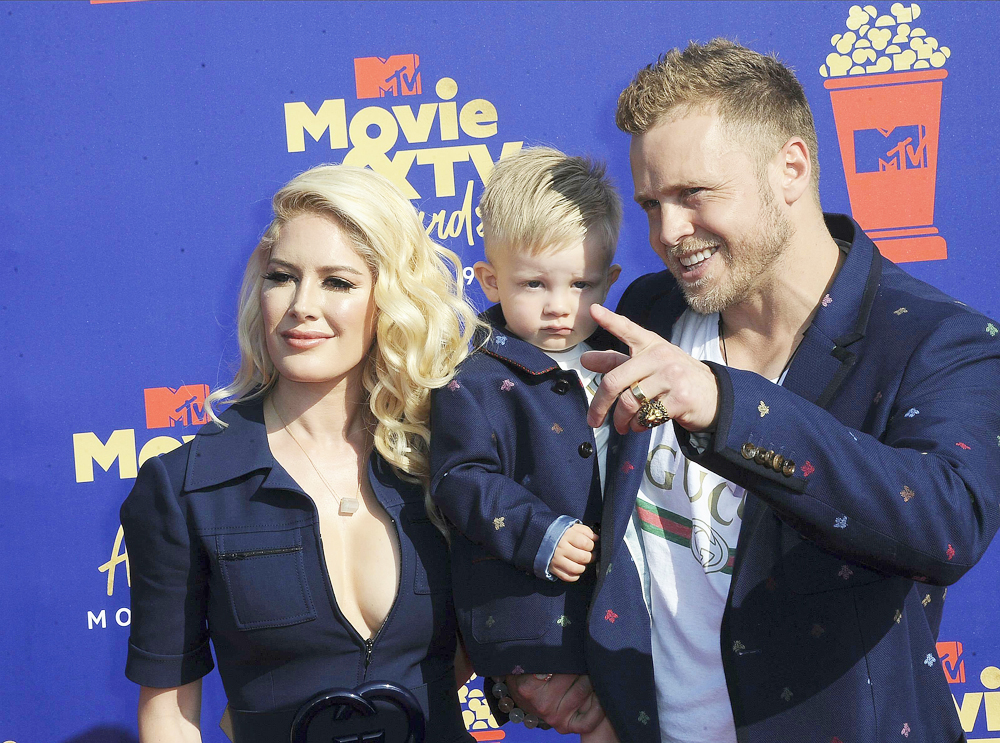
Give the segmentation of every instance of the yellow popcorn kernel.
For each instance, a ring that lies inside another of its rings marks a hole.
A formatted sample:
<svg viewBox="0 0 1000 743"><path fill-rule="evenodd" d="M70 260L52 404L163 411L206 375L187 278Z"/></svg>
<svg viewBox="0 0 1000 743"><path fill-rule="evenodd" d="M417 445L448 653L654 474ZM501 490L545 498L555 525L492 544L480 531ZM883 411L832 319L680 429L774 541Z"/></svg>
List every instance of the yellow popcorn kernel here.
<svg viewBox="0 0 1000 743"><path fill-rule="evenodd" d="M880 51L886 49L893 36L892 32L888 29L882 29L876 28L869 31L867 37L873 48Z"/></svg>
<svg viewBox="0 0 1000 743"><path fill-rule="evenodd" d="M863 64L867 62L874 62L877 56L874 50L861 48L859 49L855 49L851 56L853 61L857 64Z"/></svg>
<svg viewBox="0 0 1000 743"><path fill-rule="evenodd" d="M880 73L889 71L892 67L892 61L887 57L880 57L875 64L866 66L866 71L869 73Z"/></svg>
<svg viewBox="0 0 1000 743"><path fill-rule="evenodd" d="M896 2L890 7L890 11L898 23L910 23L920 15L920 6L914 3L907 6L900 2Z"/></svg>
<svg viewBox="0 0 1000 743"><path fill-rule="evenodd" d="M830 75L836 77L846 75L852 66L852 60L850 56L837 54L836 52L831 52L826 59L826 65L829 69Z"/></svg>
<svg viewBox="0 0 1000 743"><path fill-rule="evenodd" d="M857 36L852 32L848 32L841 37L841 38L836 45L836 50L842 54L846 54L851 51L856 40L857 40Z"/></svg>
<svg viewBox="0 0 1000 743"><path fill-rule="evenodd" d="M849 10L849 15L846 24L850 30L855 31L870 21L869 14L858 5L853 5Z"/></svg>
<svg viewBox="0 0 1000 743"><path fill-rule="evenodd" d="M910 70L917 58L916 53L911 49L907 49L900 53L893 55L893 71L903 71Z"/></svg>

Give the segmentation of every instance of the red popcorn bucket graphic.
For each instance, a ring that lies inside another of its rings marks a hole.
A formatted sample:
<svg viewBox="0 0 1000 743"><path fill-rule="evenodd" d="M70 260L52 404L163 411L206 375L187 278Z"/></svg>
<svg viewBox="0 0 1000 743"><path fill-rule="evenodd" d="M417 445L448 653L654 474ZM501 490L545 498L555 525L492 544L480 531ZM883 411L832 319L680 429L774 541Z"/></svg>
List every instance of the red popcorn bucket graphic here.
<svg viewBox="0 0 1000 743"><path fill-rule="evenodd" d="M853 216L888 259L897 262L936 260L947 258L946 242L933 225L940 115L943 81L947 74L942 68L828 79L823 83L830 93Z"/></svg>

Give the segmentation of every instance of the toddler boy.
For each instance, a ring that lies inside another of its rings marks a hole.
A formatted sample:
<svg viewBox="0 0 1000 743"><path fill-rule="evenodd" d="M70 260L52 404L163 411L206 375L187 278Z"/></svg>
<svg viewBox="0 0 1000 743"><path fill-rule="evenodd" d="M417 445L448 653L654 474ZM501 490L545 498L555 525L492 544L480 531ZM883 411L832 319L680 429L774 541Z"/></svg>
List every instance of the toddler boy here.
<svg viewBox="0 0 1000 743"><path fill-rule="evenodd" d="M482 314L491 327L490 338L461 367L449 385L432 393L431 489L433 499L452 526L452 568L455 603L463 638L477 674L490 676L525 673L587 673L584 651L588 605L594 585L596 556L609 426L592 429L586 423L587 409L600 380L579 362L585 350L611 348L615 341L591 319L590 305L603 302L621 270L613 262L622 212L621 201L601 165L547 148L529 148L499 163L491 174L480 203L487 260L473 267L487 299L497 304ZM582 741L617 741L607 721Z"/></svg>

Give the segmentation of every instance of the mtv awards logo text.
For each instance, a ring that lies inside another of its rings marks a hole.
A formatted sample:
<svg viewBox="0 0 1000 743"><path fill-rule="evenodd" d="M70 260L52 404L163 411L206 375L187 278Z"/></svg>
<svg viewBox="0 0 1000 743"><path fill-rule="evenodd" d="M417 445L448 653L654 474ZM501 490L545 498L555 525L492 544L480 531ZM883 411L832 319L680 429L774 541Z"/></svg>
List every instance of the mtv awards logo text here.
<svg viewBox="0 0 1000 743"><path fill-rule="evenodd" d="M93 482L95 461L104 471L109 471L117 461L119 478L124 479L135 478L139 467L149 458L172 450L192 439L194 435L184 435L179 438L164 435L156 436L145 442L141 449L137 449L135 429L120 429L112 432L106 441L102 442L95 432L74 433L73 440L76 483ZM204 408L204 401L208 394L208 385L184 385L176 389L165 387L144 389L147 429L155 429L199 425L208 421Z"/></svg>
<svg viewBox="0 0 1000 743"><path fill-rule="evenodd" d="M458 81L446 76L437 80L433 88L437 100L418 103L403 103L409 97L425 96L418 54L401 54L383 58L373 56L354 60L355 88L358 100L395 98L400 104L363 106L349 115L345 98L328 98L314 108L304 100L284 103L286 146L289 153L306 152L308 135L311 150L328 142L330 150L346 149L342 163L368 167L392 180L409 199L422 199L426 194L425 182L432 184L435 199L450 199L462 192L462 202L437 208L429 215L421 213L428 235L435 231L437 239L464 238L467 245L474 245L474 233L482 236L481 223L473 224L473 190L476 180L485 184L496 162L520 150L522 141L503 142L498 151L484 142L498 136L498 110L490 100L475 97L460 104ZM459 189L456 182L465 179L465 188Z"/></svg>
<svg viewBox="0 0 1000 743"><path fill-rule="evenodd" d="M940 659L948 682L952 687L956 708L963 731L968 734L997 733L1000 729L1000 668L995 665L983 665L976 652L970 654L968 668L963 643L956 641L942 641L937 643L937 653ZM968 737L969 743L986 743L990 741L1000 741L1000 737Z"/></svg>
<svg viewBox="0 0 1000 743"><path fill-rule="evenodd" d="M176 389L165 387L144 389L146 413L146 425L148 429L179 426L202 425L207 422L208 417L204 409L204 401L208 394L208 385L186 385Z"/></svg>
<svg viewBox="0 0 1000 743"><path fill-rule="evenodd" d="M919 4L895 2L884 15L874 5L850 6L845 31L831 36L833 49L819 70L831 97L853 216L875 242L886 257L896 262L944 259L948 256L946 242L933 225L942 91L947 72L943 69L952 51L915 23L922 13Z"/></svg>
<svg viewBox="0 0 1000 743"><path fill-rule="evenodd" d="M400 95L421 95L421 78L419 69L419 58L416 54L394 55L386 59L376 57L358 58L354 60L357 99L376 98Z"/></svg>
<svg viewBox="0 0 1000 743"><path fill-rule="evenodd" d="M191 433L178 436L160 435L152 436L139 447L136 440L136 429L116 429L104 440L95 432L73 433L73 446L76 483L95 482L95 462L103 472L110 472L117 462L117 474L120 479L135 478L141 465L150 458L172 450L195 437ZM207 422L208 418L204 402L209 392L208 384L194 384L173 388L167 387L147 388L143 392L147 430L198 426ZM120 567L124 570L127 586L131 583L127 551L121 526L119 526L111 551L110 558L98 567L99 572L106 573L106 595L113 596ZM112 618L121 627L129 626L131 617L129 607L121 607L110 618L106 609L86 612L88 629L107 628Z"/></svg>

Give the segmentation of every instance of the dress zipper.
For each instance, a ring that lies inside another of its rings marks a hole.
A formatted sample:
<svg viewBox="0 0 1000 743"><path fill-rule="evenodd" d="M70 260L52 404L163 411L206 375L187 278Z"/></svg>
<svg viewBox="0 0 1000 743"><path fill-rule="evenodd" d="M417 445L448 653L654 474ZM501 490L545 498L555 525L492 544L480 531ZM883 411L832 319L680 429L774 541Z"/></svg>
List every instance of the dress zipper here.
<svg viewBox="0 0 1000 743"><path fill-rule="evenodd" d="M336 612L340 617L350 633L362 641L365 649L364 666L365 671L363 681L367 679L367 672L372 660L374 646L384 628L389 622L394 613L399 601L403 578L403 570L402 539L396 519L390 515L390 521L395 530L397 542L400 550L400 570L395 598L385 619L374 636L369 639L363 638L356 628L342 614L336 600L325 559L325 551L317 514L317 520L314 527L318 542L321 559L321 565L328 592ZM311 502L315 513L317 513L315 503L310 495L303 493Z"/></svg>
<svg viewBox="0 0 1000 743"><path fill-rule="evenodd" d="M394 614L399 602L403 578L403 553L402 540L397 523L396 518L390 516L391 523L395 529L397 541L400 551L400 568L396 594L389 611L382 624L372 638L368 639L364 639L365 648L366 652L364 665L365 669L365 682L367 679L367 672L372 660L374 647L384 628L388 625Z"/></svg>

